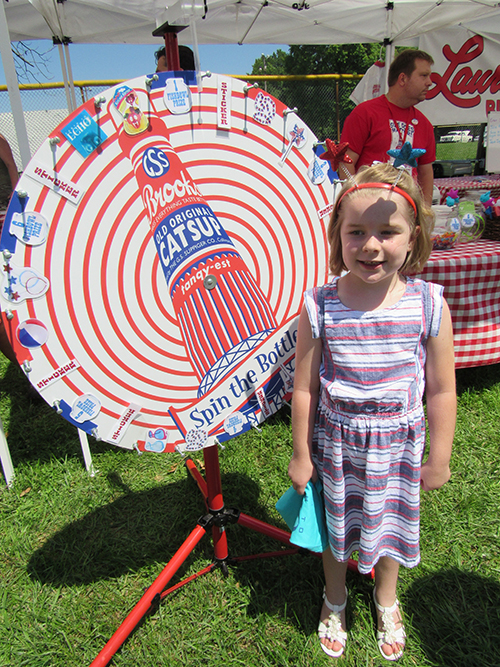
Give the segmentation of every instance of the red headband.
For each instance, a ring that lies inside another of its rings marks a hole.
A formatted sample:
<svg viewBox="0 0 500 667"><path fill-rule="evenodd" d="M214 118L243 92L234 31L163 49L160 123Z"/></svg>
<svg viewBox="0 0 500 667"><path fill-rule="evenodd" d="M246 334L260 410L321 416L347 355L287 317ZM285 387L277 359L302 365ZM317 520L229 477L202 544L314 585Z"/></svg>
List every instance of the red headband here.
<svg viewBox="0 0 500 667"><path fill-rule="evenodd" d="M383 189L393 191L405 198L411 206L416 216L418 215L416 205L414 201L407 192L395 185L381 182L375 182L371 183L366 183L356 184L344 192L337 202L336 207L338 209L344 197L356 190L369 188L374 189Z"/></svg>

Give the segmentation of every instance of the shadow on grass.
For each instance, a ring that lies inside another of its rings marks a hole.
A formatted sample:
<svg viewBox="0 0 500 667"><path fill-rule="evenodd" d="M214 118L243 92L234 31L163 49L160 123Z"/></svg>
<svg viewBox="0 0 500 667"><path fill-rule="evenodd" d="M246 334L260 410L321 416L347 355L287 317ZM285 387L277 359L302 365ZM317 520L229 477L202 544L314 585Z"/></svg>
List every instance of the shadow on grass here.
<svg viewBox="0 0 500 667"><path fill-rule="evenodd" d="M417 580L406 590L404 606L413 611L413 629L419 636L422 648L433 666L437 667L490 667L498 662L500 654L500 587L497 581L474 573L464 572L454 568L436 573Z"/></svg>
<svg viewBox="0 0 500 667"><path fill-rule="evenodd" d="M55 411L32 386L19 365L10 362L0 380L0 396L10 395L10 415L7 435L9 448L14 467L24 461L38 461L45 462L55 457L62 459L76 456L83 460L78 433L75 427L59 415ZM117 448L105 443L98 443L91 438L93 452L97 453Z"/></svg>
<svg viewBox="0 0 500 667"><path fill-rule="evenodd" d="M170 484L145 491L133 492L128 489L116 472L108 476L109 485L125 493L120 498L91 512L81 519L70 524L50 538L32 556L28 564L28 574L43 583L66 586L88 584L97 580L115 578L154 563L166 564L206 512L200 491L190 477ZM245 475L236 473L222 475L222 485L226 507L234 507L265 522L272 522L258 501L259 485ZM255 553L263 549L280 550L280 543L235 524L227 527L230 557ZM210 529L207 535L194 550L210 563L214 556Z"/></svg>
<svg viewBox="0 0 500 667"><path fill-rule="evenodd" d="M124 496L87 514L84 518L69 524L49 539L31 558L28 564L28 572L31 577L45 583L68 586L86 584L103 579L116 578L128 572L134 572L145 566L155 562L166 562L194 526L200 513L200 505L197 511L188 503L186 481L142 492L126 492ZM121 486L116 472L109 481L113 487Z"/></svg>
<svg viewBox="0 0 500 667"><path fill-rule="evenodd" d="M500 383L500 364L476 367L472 368L456 369L457 390L458 396L467 391L479 391L490 388L496 384Z"/></svg>
<svg viewBox="0 0 500 667"><path fill-rule="evenodd" d="M205 508L198 489L191 478L143 492L129 492L117 474L113 474L109 481L114 487L125 490L125 496L90 513L83 518L66 526L33 554L26 568L31 579L55 586L74 586L89 585L93 582L117 578L127 573L134 573L147 566L152 566L151 585L205 513ZM287 550L286 546L270 538L236 524L230 524L226 531L229 554L229 586L241 585L253 592L247 610L248 615L255 617L261 614L288 614L292 623L310 632L314 631L320 604L323 583L321 559L311 554L246 560L238 563L231 562L231 558ZM264 522L286 528L284 524L271 520L258 500L259 486L247 476L238 473L222 475L222 485L226 507L234 507ZM214 555L210 529L169 582L168 587L212 563Z"/></svg>

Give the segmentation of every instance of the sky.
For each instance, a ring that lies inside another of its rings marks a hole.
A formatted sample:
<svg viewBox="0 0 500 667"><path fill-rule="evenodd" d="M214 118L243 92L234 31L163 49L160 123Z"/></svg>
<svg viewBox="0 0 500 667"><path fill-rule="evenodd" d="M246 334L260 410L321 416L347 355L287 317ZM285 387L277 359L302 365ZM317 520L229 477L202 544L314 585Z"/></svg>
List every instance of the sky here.
<svg viewBox="0 0 500 667"><path fill-rule="evenodd" d="M154 53L162 45L160 39L156 45L114 44L70 44L69 50L74 80L97 80L130 79L153 72L155 67ZM244 75L251 72L254 61L263 54L270 55L278 49L288 50L288 46L267 44L263 45L245 44L240 46L236 44L226 44L222 45L199 45L201 70L222 74ZM63 80L58 49L49 40L37 40L30 43L33 48L37 48L42 52L48 52L48 71L47 76L36 75L39 82L59 82ZM0 70L0 85L5 85L3 66Z"/></svg>

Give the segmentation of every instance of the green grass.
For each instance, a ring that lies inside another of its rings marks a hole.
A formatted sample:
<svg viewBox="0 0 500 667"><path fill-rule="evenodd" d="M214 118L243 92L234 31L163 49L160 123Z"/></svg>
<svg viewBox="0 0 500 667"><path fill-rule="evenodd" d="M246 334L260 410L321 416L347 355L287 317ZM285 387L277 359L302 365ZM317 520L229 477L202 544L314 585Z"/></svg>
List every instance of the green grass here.
<svg viewBox="0 0 500 667"><path fill-rule="evenodd" d="M477 142L474 141L466 143L436 143L436 160L465 159L469 160L476 159L477 151Z"/></svg>
<svg viewBox="0 0 500 667"><path fill-rule="evenodd" d="M77 433L34 393L20 370L5 361L0 369L0 412L8 437L16 473L13 488L0 490L1 547L0 552L0 666L5 667L81 667L91 662L205 512L197 489L178 455L138 454L98 443L90 443L98 474L91 478L84 469ZM500 654L500 431L500 365L458 372L459 417L452 463L453 477L444 488L422 497L421 566L401 571L399 593L406 620L408 647L399 665L417 667L492 667ZM319 649L316 632L323 583L320 562L315 556L307 555L244 562L230 568L226 578L219 568L174 593L140 625L113 659L113 665L124 667L286 667L308 667L335 664ZM288 486L286 470L291 451L288 408L255 431L229 442L220 457L225 503L257 518L284 527L273 505ZM349 645L340 666L369 667L387 664L377 655L371 598L372 581L349 572ZM226 529L231 557L281 548L268 539L238 525ZM208 535L195 548L174 579L197 572L214 558Z"/></svg>

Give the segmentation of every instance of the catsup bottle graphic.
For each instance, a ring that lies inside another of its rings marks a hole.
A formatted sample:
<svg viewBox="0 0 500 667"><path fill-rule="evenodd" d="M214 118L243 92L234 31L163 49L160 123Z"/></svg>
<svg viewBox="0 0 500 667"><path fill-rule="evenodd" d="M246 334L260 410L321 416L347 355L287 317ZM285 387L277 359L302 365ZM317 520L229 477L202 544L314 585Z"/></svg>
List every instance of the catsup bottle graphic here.
<svg viewBox="0 0 500 667"><path fill-rule="evenodd" d="M170 293L186 351L196 375L200 381L199 396L205 394L276 328L275 317L261 290L221 223L204 198L173 148L168 138L168 130L162 119L152 115L145 121L145 115L139 110L136 92L124 86L115 91L114 104L125 119L119 135L119 143L124 153L130 158L150 225L150 229Z"/></svg>

